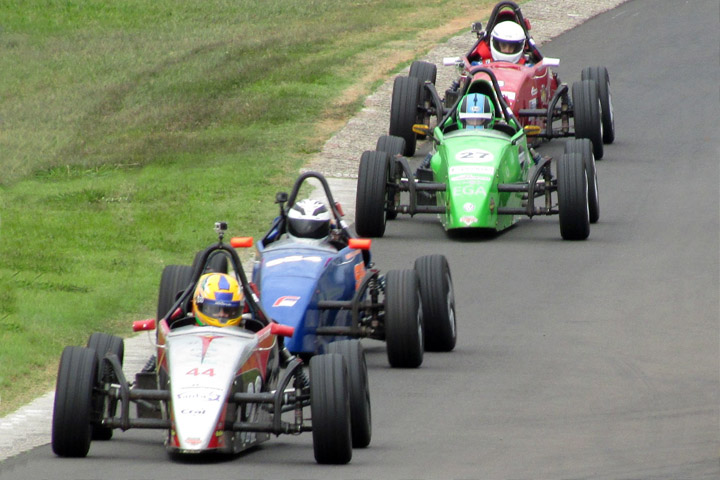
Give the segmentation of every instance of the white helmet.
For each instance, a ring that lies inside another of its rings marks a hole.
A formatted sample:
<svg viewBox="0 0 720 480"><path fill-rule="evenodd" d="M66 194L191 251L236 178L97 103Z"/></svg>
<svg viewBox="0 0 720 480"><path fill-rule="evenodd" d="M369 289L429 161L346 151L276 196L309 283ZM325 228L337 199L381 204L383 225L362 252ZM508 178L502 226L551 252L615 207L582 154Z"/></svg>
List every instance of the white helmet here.
<svg viewBox="0 0 720 480"><path fill-rule="evenodd" d="M520 25L512 21L505 21L496 25L491 34L491 40L490 44L493 60L517 63L523 53L526 38L524 31Z"/></svg>
<svg viewBox="0 0 720 480"><path fill-rule="evenodd" d="M330 231L330 224L331 218L330 213L327 208L322 202L311 199L304 199L295 203L288 213L287 224L287 231L289 238L300 243L319 244L328 238Z"/></svg>

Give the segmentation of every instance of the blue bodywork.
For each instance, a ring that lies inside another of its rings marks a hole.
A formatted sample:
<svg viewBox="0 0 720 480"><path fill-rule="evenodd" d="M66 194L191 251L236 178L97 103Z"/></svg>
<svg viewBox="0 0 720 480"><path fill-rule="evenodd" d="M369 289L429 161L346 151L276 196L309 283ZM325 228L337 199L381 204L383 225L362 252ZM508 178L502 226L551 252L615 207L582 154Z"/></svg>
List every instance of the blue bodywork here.
<svg viewBox="0 0 720 480"><path fill-rule="evenodd" d="M310 245L280 239L265 248L262 242L258 243L259 259L254 266L253 281L261 292L260 298L263 308L278 323L293 326L295 330L294 336L285 339L285 345L291 353L315 353L324 350L325 343L347 337L316 335L316 329L321 326L353 326L350 310L318 309L318 300L337 300L348 301L352 299L358 284L365 274L363 251L346 247L339 250L330 244Z"/></svg>

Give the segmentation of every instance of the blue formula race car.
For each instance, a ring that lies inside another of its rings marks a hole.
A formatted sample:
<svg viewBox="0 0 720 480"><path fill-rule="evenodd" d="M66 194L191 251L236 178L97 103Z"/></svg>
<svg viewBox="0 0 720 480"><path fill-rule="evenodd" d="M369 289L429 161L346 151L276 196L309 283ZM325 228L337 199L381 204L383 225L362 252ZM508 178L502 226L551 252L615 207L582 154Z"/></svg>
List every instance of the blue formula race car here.
<svg viewBox="0 0 720 480"><path fill-rule="evenodd" d="M343 220L341 208L334 200L326 179L318 172L305 172L297 179L290 194L282 192L275 197L281 211L268 232L256 245L258 252L253 272L253 283L258 287L263 308L278 322L294 328L295 334L284 342L292 353L306 356L333 350L332 342L349 338L370 338L386 342L390 366L412 368L422 365L424 351L452 351L456 342L455 306L451 274L447 259L441 255L431 255L417 258L413 269L391 270L382 276L371 261L370 240L358 238ZM327 203L297 198L302 186L309 178L321 184Z"/></svg>

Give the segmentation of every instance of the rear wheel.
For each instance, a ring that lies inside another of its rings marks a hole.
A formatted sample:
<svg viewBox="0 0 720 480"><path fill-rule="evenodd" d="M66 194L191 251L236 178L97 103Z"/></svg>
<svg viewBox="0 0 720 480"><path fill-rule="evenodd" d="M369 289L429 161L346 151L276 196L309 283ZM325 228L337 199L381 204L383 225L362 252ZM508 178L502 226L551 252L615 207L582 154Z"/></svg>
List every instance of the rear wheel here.
<svg viewBox="0 0 720 480"><path fill-rule="evenodd" d="M598 94L597 84L592 80L585 80L578 82L574 82L572 86L572 95L574 107L574 116L575 138L588 138L592 142L593 150L596 159L601 159L603 155L603 135L601 117L601 109Z"/></svg>
<svg viewBox="0 0 720 480"><path fill-rule="evenodd" d="M388 272L385 277L385 313L384 317L388 359L391 367L414 368L421 366L423 360L424 344L422 309L418 286L417 275L414 270L394 270Z"/></svg>
<svg viewBox="0 0 720 480"><path fill-rule="evenodd" d="M95 351L84 347L74 346L67 346L63 351L59 366L54 403L51 440L52 448L55 454L62 457L87 457L92 438L93 388L97 379L97 361Z"/></svg>
<svg viewBox="0 0 720 480"><path fill-rule="evenodd" d="M599 219L600 212L599 209L599 199L596 168L594 156L592 150L592 145L588 139L567 139L565 147L565 153L578 153L582 156L586 171L588 186L588 193L589 213L590 223L596 223Z"/></svg>
<svg viewBox="0 0 720 480"><path fill-rule="evenodd" d="M349 395L352 431L352 448L364 448L368 446L371 440L372 429L371 418L371 408L367 368L364 350L359 340L352 339L333 342L328 345L328 353L336 353L342 355L346 363L349 382Z"/></svg>
<svg viewBox="0 0 720 480"><path fill-rule="evenodd" d="M409 77L417 78L420 82L421 88L421 99L425 109L425 113L433 104L433 98L429 91L422 86L427 82L431 82L435 86L437 74L437 67L435 64L423 61L414 61L411 65L409 72ZM429 126L430 118L428 114L424 113L421 122ZM421 139L425 139L426 135L417 135L417 138Z"/></svg>
<svg viewBox="0 0 720 480"><path fill-rule="evenodd" d="M557 165L557 188L560 228L563 239L570 240L584 240L589 236L590 228L587 180L582 157L579 153L563 154Z"/></svg>
<svg viewBox="0 0 720 480"><path fill-rule="evenodd" d="M202 273L228 273L228 257L223 253L219 251L212 253L208 260ZM192 265L193 270L200 261L203 251L199 251L196 255Z"/></svg>
<svg viewBox="0 0 720 480"><path fill-rule="evenodd" d="M103 360L107 354L115 354L122 367L124 356L124 342L122 338L108 334L96 332L91 335L87 343L87 347L95 351L98 364L97 386L106 383L114 383L118 381L112 368ZM117 401L110 399L108 407L106 409L104 396L98 395L93 400L93 416L99 421L105 413L110 417L115 415L117 405ZM92 440L111 440L113 433L113 429L108 427L104 427L95 422L92 431Z"/></svg>
<svg viewBox="0 0 720 480"><path fill-rule="evenodd" d="M609 75L606 67L599 66L587 67L581 72L581 80L594 80L598 88L598 95L601 107L601 118L603 129L603 143L610 144L614 142L615 136L614 111L611 97Z"/></svg>
<svg viewBox="0 0 720 480"><path fill-rule="evenodd" d="M423 311L422 315L424 323L425 347L426 351L435 351L448 352L453 350L456 344L456 326L454 292L449 266L445 256L437 254L420 257L415 261L414 268L418 276L421 302Z"/></svg>
<svg viewBox="0 0 720 480"><path fill-rule="evenodd" d="M406 141L404 156L411 157L415 154L417 137L412 128L418 117L418 109L422 101L420 80L414 77L409 77L399 76L394 80L391 105L389 134L395 136L401 137Z"/></svg>
<svg viewBox="0 0 720 480"><path fill-rule="evenodd" d="M390 158L386 152L370 151L364 151L361 157L358 175L356 198L356 206L355 229L360 236L371 237L382 237L384 233L387 219L386 214L389 193L387 186L389 172Z"/></svg>
<svg viewBox="0 0 720 480"><path fill-rule="evenodd" d="M168 265L163 270L160 283L157 314L156 318L158 321L166 316L168 312L178 298L178 294L184 291L188 286L192 280L192 275L193 269L191 266L179 265Z"/></svg>
<svg viewBox="0 0 720 480"><path fill-rule="evenodd" d="M312 357L310 361L310 368L312 431L314 455L317 462L323 464L346 464L352 459L352 444L350 407L348 395L349 390L345 362L342 356L337 354L324 354Z"/></svg>

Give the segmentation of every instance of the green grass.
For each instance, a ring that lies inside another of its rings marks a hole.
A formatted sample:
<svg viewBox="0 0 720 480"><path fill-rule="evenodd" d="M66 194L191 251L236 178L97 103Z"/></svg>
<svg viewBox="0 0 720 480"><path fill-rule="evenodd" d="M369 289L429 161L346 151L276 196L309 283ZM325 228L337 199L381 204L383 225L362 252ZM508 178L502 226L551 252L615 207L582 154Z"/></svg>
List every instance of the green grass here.
<svg viewBox="0 0 720 480"><path fill-rule="evenodd" d="M166 0L26 0L0 3L0 167L0 416L17 408L38 393L53 387L58 358L64 345L83 344L93 330L128 336L130 320L154 315L159 277L164 264L191 262L195 252L213 241L212 224L217 220L229 221L231 235L261 235L275 214L274 192L289 189L301 165L320 150L326 138L359 108L363 98L379 81L453 31L433 30L454 17L465 17L468 28L480 4L466 0L433 0L418 2L390 0L188 0L181 2Z"/></svg>

